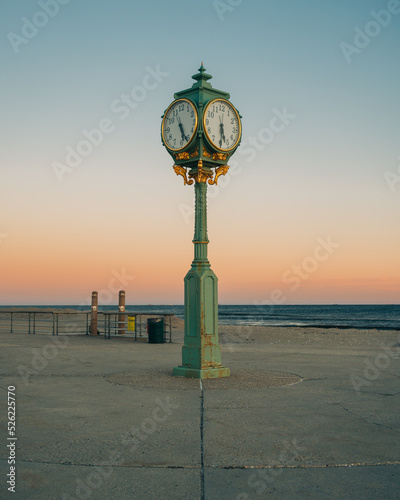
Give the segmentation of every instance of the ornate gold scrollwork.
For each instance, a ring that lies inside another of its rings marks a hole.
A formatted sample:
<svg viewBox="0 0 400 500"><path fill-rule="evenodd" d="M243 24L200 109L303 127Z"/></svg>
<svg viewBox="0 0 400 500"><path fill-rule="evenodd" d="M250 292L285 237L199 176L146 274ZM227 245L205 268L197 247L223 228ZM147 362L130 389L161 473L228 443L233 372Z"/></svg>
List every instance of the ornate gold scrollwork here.
<svg viewBox="0 0 400 500"><path fill-rule="evenodd" d="M176 174L182 176L184 181L184 185L189 184L187 185L191 185L193 184L193 180L188 180L187 177L187 169L181 166L175 165L174 164L173 168Z"/></svg>
<svg viewBox="0 0 400 500"><path fill-rule="evenodd" d="M213 179L208 179L208 184L213 185L213 184L217 185L217 182L220 175L224 175L228 172L229 168L229 166L227 165L223 165L215 169L215 178Z"/></svg>
<svg viewBox="0 0 400 500"><path fill-rule="evenodd" d="M189 159L189 153L187 152L183 152L175 154L175 156L176 160Z"/></svg>
<svg viewBox="0 0 400 500"><path fill-rule="evenodd" d="M196 157L199 155L199 150L198 146L197 146L195 151L189 155L193 158Z"/></svg>
<svg viewBox="0 0 400 500"><path fill-rule="evenodd" d="M207 180L213 177L213 172L211 171L204 171L203 168L203 164L202 160L198 160L197 172L193 174L189 174L190 178L195 180L196 183L206 182ZM189 180L188 185L190 182Z"/></svg>
<svg viewBox="0 0 400 500"><path fill-rule="evenodd" d="M210 158L211 156L211 155L203 146L203 156L207 158Z"/></svg>
<svg viewBox="0 0 400 500"><path fill-rule="evenodd" d="M228 155L227 154L219 153L214 153L212 156L213 160L219 160L226 161Z"/></svg>

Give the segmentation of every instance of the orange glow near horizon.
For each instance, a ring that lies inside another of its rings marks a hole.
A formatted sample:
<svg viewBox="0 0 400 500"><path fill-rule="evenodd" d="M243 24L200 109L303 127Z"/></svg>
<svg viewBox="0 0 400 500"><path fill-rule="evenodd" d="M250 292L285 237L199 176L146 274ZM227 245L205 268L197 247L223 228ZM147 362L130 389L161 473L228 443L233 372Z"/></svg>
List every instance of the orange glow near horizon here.
<svg viewBox="0 0 400 500"><path fill-rule="evenodd" d="M0 300L2 305L23 303L78 304L88 300L92 290L105 290L103 297L108 301L117 302L117 290L126 289L127 303L183 303L183 277L189 269L193 251L191 242L183 240L191 237L192 227L188 225L180 228L182 233L173 247L166 237L169 232L161 227L138 242L124 234L122 248L112 238L96 250L89 250L91 236L63 234L63 242L55 241L50 234L30 244L29 251L21 251L25 238L8 238L3 242L1 263L2 289ZM219 299L220 303L279 303L395 303L400 289L400 274L392 273L398 263L395 248L388 249L383 260L375 257L383 252L379 242L371 243L368 252L362 247L344 241L331 254L319 252L320 261L313 257L320 240L315 238L306 244L302 240L297 245L283 246L283 251L279 253L279 242L275 240L273 246L261 241L259 246L252 248L244 241L232 245L226 241L226 233L215 235L209 246L210 262L219 279ZM35 236L28 231L23 234L29 239ZM176 228L169 234L172 239L177 233ZM94 247L100 241L96 236Z"/></svg>
<svg viewBox="0 0 400 500"><path fill-rule="evenodd" d="M60 223L56 210L34 224L30 219L19 219L18 212L8 222L9 233L1 243L0 269L2 280L0 303L5 305L22 303L77 304L89 299L92 290L126 289L128 303L183 303L183 280L193 257L193 216L185 221L173 202L169 207L159 213L153 209L131 220L130 210L125 210L116 223L117 207L110 209L103 220L78 217L80 207L70 209L69 217ZM300 227L294 224L290 214L266 221L260 231L257 217L249 220L246 212L235 213L235 218L218 218L219 207L226 203L227 211L235 211L234 196L225 200L211 198L209 205L209 258L213 269L219 279L219 303L260 303L270 300L274 290L281 290L281 303L398 303L400 287L400 273L397 250L400 246L400 235L391 233L384 223L373 227L374 234L368 225L346 226L342 217L330 226L331 232L327 234L320 223L312 225L312 217ZM193 192L175 187L178 193L185 194L190 203ZM114 291L103 295L116 303L118 294ZM116 284L115 274L129 276Z"/></svg>

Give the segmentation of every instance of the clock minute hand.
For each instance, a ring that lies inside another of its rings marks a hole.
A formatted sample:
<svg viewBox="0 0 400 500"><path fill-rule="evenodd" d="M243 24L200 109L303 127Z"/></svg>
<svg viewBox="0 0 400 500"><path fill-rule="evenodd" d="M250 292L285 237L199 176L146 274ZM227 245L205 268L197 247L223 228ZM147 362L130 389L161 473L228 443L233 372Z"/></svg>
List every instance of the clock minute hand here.
<svg viewBox="0 0 400 500"><path fill-rule="evenodd" d="M185 136L183 128L182 123L178 122L180 123L178 124L180 129L182 140L185 140L183 141L187 140L186 136Z"/></svg>

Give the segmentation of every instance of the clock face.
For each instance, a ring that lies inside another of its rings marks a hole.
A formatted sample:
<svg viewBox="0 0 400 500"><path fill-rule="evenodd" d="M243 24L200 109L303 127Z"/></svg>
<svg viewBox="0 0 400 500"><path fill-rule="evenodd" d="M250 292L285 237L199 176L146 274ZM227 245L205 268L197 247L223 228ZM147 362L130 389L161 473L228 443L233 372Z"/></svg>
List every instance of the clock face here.
<svg viewBox="0 0 400 500"><path fill-rule="evenodd" d="M208 141L217 149L223 151L229 151L237 145L241 136L241 123L239 115L235 108L227 101L223 99L216 99L209 102L205 109L203 117L203 125Z"/></svg>
<svg viewBox="0 0 400 500"><path fill-rule="evenodd" d="M192 140L196 133L197 129L198 117L196 108L192 102L186 99L180 99L173 102L166 111L162 123L162 135L164 143L169 150L178 151L185 148Z"/></svg>

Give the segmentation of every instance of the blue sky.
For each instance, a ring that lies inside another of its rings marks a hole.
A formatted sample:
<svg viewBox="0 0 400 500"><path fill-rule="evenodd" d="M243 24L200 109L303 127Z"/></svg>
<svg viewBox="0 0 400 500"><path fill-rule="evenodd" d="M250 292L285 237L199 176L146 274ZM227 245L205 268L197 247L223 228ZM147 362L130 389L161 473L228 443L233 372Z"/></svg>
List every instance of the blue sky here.
<svg viewBox="0 0 400 500"><path fill-rule="evenodd" d="M220 280L220 302L261 302L278 286L283 272L312 253L317 237L332 235L341 245L337 253L319 267L290 301L297 302L395 302L399 297L400 272L398 267L400 183L389 185L384 172L400 173L399 118L400 114L399 79L400 14L381 15L383 25L373 25L375 12L400 9L397 0L275 1L158 1L146 2L75 0L55 6L54 0L40 2L2 0L0 21L3 99L1 104L2 170L0 233L8 236L1 241L2 262L8 272L0 303L47 301L78 303L93 289L104 286L112 269L125 266L138 276L130 302L182 302L182 278L191 262L193 192L174 176L171 159L160 143L160 119L176 91L190 87L202 60L214 87L228 92L243 118L243 142L234 157L236 168L220 187L209 190L210 259ZM74 170L57 179L53 162L65 163L67 146L74 148L84 138L83 131L96 129L106 119L113 129ZM111 105L142 84L149 70L163 75L123 121ZM255 149L250 144L260 136L267 138L270 119L286 110L290 118L283 131ZM13 48L9 33L21 36L25 19L45 23L28 41ZM39 292L29 271L42 265L42 260L55 263ZM360 50L353 41L359 31L377 30ZM66 291L57 278L67 267L74 278ZM150 279L156 291L142 297L138 292ZM347 61L342 49L343 42L357 47ZM170 274L158 284L165 265L172 268ZM96 264L90 264L91 244L96 248ZM47 22L41 11L57 11ZM18 283L13 293L8 293L12 282ZM83 278L80 269L91 269Z"/></svg>

